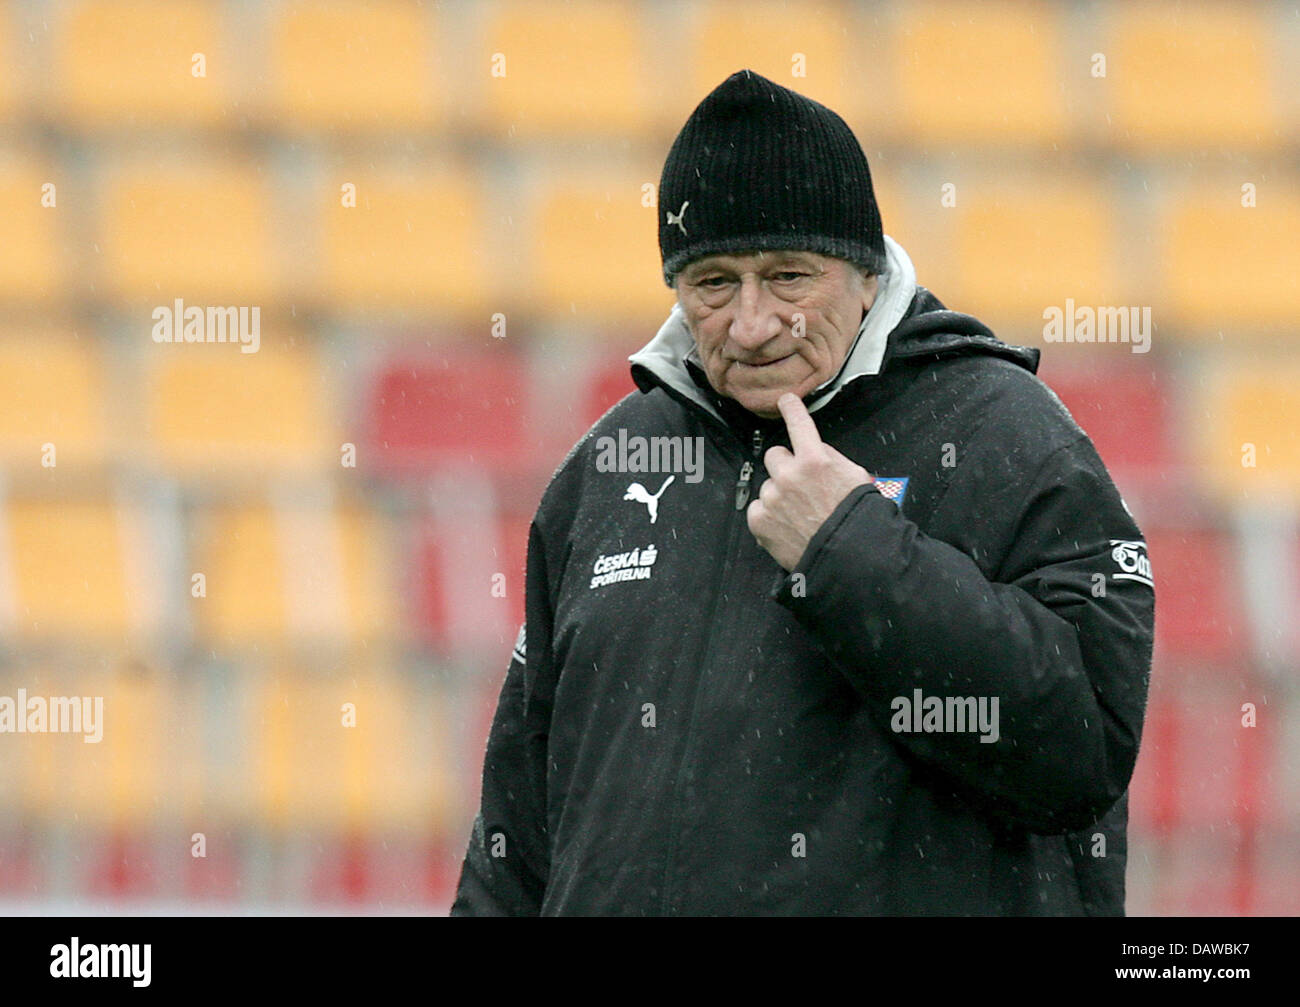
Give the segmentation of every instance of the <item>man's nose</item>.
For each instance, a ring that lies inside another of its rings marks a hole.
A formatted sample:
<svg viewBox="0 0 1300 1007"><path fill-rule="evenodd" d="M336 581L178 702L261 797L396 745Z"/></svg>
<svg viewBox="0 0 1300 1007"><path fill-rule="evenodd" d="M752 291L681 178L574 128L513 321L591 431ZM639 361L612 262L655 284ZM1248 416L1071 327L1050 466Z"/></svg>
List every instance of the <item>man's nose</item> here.
<svg viewBox="0 0 1300 1007"><path fill-rule="evenodd" d="M728 331L730 339L745 350L755 350L782 332L782 322L776 311L770 295L756 278L746 277L741 280L736 311Z"/></svg>

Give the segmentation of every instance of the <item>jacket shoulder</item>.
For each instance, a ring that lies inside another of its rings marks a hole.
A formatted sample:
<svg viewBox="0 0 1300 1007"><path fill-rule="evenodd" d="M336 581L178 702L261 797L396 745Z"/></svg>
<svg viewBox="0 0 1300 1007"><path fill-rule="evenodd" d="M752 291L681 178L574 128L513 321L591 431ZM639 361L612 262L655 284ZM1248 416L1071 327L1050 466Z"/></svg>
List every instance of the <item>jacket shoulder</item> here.
<svg viewBox="0 0 1300 1007"><path fill-rule="evenodd" d="M979 442L995 445L1001 444L1025 461L1040 460L1066 446L1088 437L1061 400L1046 382L1020 364L1002 357L974 355L957 358L940 365L947 368L980 426Z"/></svg>
<svg viewBox="0 0 1300 1007"><path fill-rule="evenodd" d="M594 456L601 448L602 439L608 437L617 439L621 429L630 435L652 431L663 432L680 422L671 415L675 407L667 393L657 388L647 392L635 389L610 407L571 447L552 475L539 504L537 518L575 514L583 496L587 480L596 472Z"/></svg>

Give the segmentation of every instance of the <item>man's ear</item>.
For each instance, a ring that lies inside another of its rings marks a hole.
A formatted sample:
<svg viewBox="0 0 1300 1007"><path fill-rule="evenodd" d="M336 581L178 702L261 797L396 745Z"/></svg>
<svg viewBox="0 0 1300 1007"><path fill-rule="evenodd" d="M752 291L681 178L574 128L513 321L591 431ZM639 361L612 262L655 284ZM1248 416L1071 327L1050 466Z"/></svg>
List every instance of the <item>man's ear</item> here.
<svg viewBox="0 0 1300 1007"><path fill-rule="evenodd" d="M878 293L879 285L879 279L878 275L872 274L863 269L860 273L863 285L863 292L864 312L870 309Z"/></svg>

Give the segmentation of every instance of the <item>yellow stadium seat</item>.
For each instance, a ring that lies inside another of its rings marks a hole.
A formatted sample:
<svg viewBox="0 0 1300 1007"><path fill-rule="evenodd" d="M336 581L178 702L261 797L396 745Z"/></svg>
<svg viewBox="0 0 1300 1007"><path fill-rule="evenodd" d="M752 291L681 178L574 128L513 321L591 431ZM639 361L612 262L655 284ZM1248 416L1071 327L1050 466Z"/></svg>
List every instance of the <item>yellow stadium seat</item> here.
<svg viewBox="0 0 1300 1007"><path fill-rule="evenodd" d="M944 302L957 292L957 275L953 265L952 209L944 208L940 202L942 195L940 178L914 171L911 165L878 160L870 166L874 191L881 215L884 233L900 244L911 259L916 270L918 283L932 290Z"/></svg>
<svg viewBox="0 0 1300 1007"><path fill-rule="evenodd" d="M51 17L55 29L53 87L56 106L62 118L77 125L184 125L207 126L219 123L233 107L231 97L238 58L224 35L221 19L222 5L214 0L82 0Z"/></svg>
<svg viewBox="0 0 1300 1007"><path fill-rule="evenodd" d="M255 706L255 735L250 741L256 782L257 820L280 830L311 828L354 829L359 827L420 829L447 808L452 782L444 759L436 757L448 748L445 726L435 719L433 747L420 740L430 735L430 704L394 674L365 669L336 678L310 675L294 670L283 670L257 688Z"/></svg>
<svg viewBox="0 0 1300 1007"><path fill-rule="evenodd" d="M1051 144L1065 136L1066 122L1061 76L1062 52L1060 10L1056 4L960 1L906 4L901 10L894 51L894 71L899 91L899 124L909 139L929 145L949 146L961 142Z"/></svg>
<svg viewBox="0 0 1300 1007"><path fill-rule="evenodd" d="M336 310L385 314L399 311L479 317L487 297L482 200L467 172L435 174L403 174L360 169L342 172L337 188L323 196L322 298Z"/></svg>
<svg viewBox="0 0 1300 1007"><path fill-rule="evenodd" d="M1232 364L1223 358L1215 358L1197 383L1196 401L1188 414L1196 417L1195 454L1197 472L1205 492L1213 499L1237 502L1279 500L1293 504L1300 494L1300 365L1294 358L1264 359L1255 354L1248 364Z"/></svg>
<svg viewBox="0 0 1300 1007"><path fill-rule="evenodd" d="M387 643L398 621L396 606L398 595L392 572L395 560L390 530L379 513L358 505L337 506L323 494L315 499L292 495L277 503L278 546L285 568L286 610L289 632L294 638L312 645L370 647Z"/></svg>
<svg viewBox="0 0 1300 1007"><path fill-rule="evenodd" d="M365 125L400 128L428 125L434 117L443 88L433 66L430 10L411 2L338 0L325 3L292 2L276 14L271 55L271 107L284 127L332 128Z"/></svg>
<svg viewBox="0 0 1300 1007"><path fill-rule="evenodd" d="M288 619L280 530L273 511L267 506L248 505L205 512L196 522L192 575L202 573L202 596L196 597L192 586L190 604L197 637L209 646L233 650L279 643L286 638Z"/></svg>
<svg viewBox="0 0 1300 1007"><path fill-rule="evenodd" d="M158 464L181 477L302 474L339 464L341 439L337 438L325 388L314 354L306 349L268 343L264 338L258 352L245 354L238 345L159 345L151 348L152 370L146 380L146 436L150 437Z"/></svg>
<svg viewBox="0 0 1300 1007"><path fill-rule="evenodd" d="M1300 199L1295 178L1277 177L1269 180L1249 172L1243 177L1225 178L1218 184L1197 184L1172 200L1157 232L1161 238L1157 261L1162 299L1174 314L1178 331L1191 331L1216 340L1230 332L1234 341L1253 329L1291 335L1300 316Z"/></svg>
<svg viewBox="0 0 1300 1007"><path fill-rule="evenodd" d="M431 707L427 694L417 692L407 680L389 673L367 673L342 683L341 702L355 705L355 727L344 729L343 760L338 784L348 827L425 831L430 821L444 817L449 809L452 783L445 753L451 740L439 709ZM342 718L336 713L335 724Z"/></svg>
<svg viewBox="0 0 1300 1007"><path fill-rule="evenodd" d="M824 104L847 117L850 102L846 78L846 54L857 46L846 22L847 5L835 0L801 3L784 0L716 0L703 8L694 40L694 103L700 100L737 70L749 69ZM855 81L860 68L854 67Z"/></svg>
<svg viewBox="0 0 1300 1007"><path fill-rule="evenodd" d="M1028 177L999 179L996 183L964 182L956 185L956 205L949 209L956 260L952 298L940 297L951 307L976 314L996 329L1009 323L1036 328L1044 326L1044 310L1052 305L1065 310L1067 298L1077 306L1127 305L1115 261L1116 233L1110 194L1091 177Z"/></svg>
<svg viewBox="0 0 1300 1007"><path fill-rule="evenodd" d="M64 784L61 817L70 825L124 829L138 828L173 820L180 809L172 769L184 740L172 722L175 684L171 674L154 670L124 670L88 679L81 693L103 696L103 739L95 745L63 738L59 743Z"/></svg>
<svg viewBox="0 0 1300 1007"><path fill-rule="evenodd" d="M367 645L391 639L403 620L398 604L398 588L393 578L396 553L391 528L378 512L360 507L350 507L339 510L338 519L340 562L345 619L343 627L352 642Z"/></svg>
<svg viewBox="0 0 1300 1007"><path fill-rule="evenodd" d="M639 8L623 0L583 0L562 4L524 0L498 4L483 37L491 62L484 68L489 128L527 137L550 132L637 132L647 123L649 98L641 54L646 41Z"/></svg>
<svg viewBox="0 0 1300 1007"><path fill-rule="evenodd" d="M74 745L82 749L89 747L81 736L51 735L26 735L21 745L13 746L5 759L0 759L0 799L15 819L35 826L50 820L57 820L65 815L64 786L68 778L63 771L64 751ZM23 665L6 661L6 667L0 671L0 696L12 698L18 713L19 689L25 689L27 696L64 696L70 694L60 676L50 674L47 668L35 663ZM7 742L13 740L12 736L4 736Z"/></svg>
<svg viewBox="0 0 1300 1007"><path fill-rule="evenodd" d="M0 301L40 301L56 294L64 277L59 236L68 210L58 208L58 179L52 171L29 164L6 164L0 167L0 217L3 221L4 240L0 241ZM48 182L54 189L44 189ZM54 201L54 206L42 205Z"/></svg>
<svg viewBox="0 0 1300 1007"><path fill-rule="evenodd" d="M648 169L639 175L630 172L602 175L564 175L563 180L541 193L532 222L533 246L528 259L533 271L527 307L577 322L628 319L660 322L672 306L674 295L664 284L657 240L658 215L665 209L651 205L659 176Z"/></svg>
<svg viewBox="0 0 1300 1007"><path fill-rule="evenodd" d="M100 238L104 287L111 296L134 302L169 305L178 296L192 303L216 305L262 305L276 290L268 222L274 206L265 181L251 165L210 161L195 163L180 161L167 164L129 164L111 175L101 206Z"/></svg>
<svg viewBox="0 0 1300 1007"><path fill-rule="evenodd" d="M1113 5L1114 26L1106 82L1112 90L1113 142L1138 147L1168 148L1182 145L1204 150L1222 145L1272 146L1280 141L1278 97L1269 82L1275 53L1270 28L1271 9L1248 4L1180 3L1125 3Z"/></svg>
<svg viewBox="0 0 1300 1007"><path fill-rule="evenodd" d="M18 497L9 500L6 509L13 591L14 631L19 637L61 641L84 639L120 641L128 631L128 601L118 515L111 504L94 500L39 499Z"/></svg>
<svg viewBox="0 0 1300 1007"><path fill-rule="evenodd" d="M47 455L46 445L53 445L54 470L77 470L103 462L106 442L103 362L97 344L69 336L7 329L0 333L0 466L9 471L40 472Z"/></svg>
<svg viewBox="0 0 1300 1007"><path fill-rule="evenodd" d="M392 567L394 560L390 532L378 514L355 506L336 507L326 502L300 501L292 495L275 505L222 508L205 513L199 524L196 570L205 574L206 598L195 598L190 606L203 638L237 648L294 641L315 647L371 648L388 644L400 619Z"/></svg>

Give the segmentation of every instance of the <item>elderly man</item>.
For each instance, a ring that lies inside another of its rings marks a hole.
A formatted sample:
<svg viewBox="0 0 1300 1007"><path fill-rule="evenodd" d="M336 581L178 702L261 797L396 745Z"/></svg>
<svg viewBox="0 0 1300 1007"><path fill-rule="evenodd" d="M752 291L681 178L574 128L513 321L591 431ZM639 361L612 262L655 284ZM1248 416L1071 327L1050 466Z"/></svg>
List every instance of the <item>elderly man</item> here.
<svg viewBox="0 0 1300 1007"><path fill-rule="evenodd" d="M452 915L921 914L1123 914L1127 788L1138 750L1150 664L1155 599L1142 537L1088 439L1035 373L1039 351L1006 345L976 319L947 309L920 285L905 251L883 233L864 153L837 114L748 70L727 79L695 109L671 148L661 176L659 238L666 280L679 299L657 336L630 360L638 389L603 416L563 462L543 497L529 535L525 617L487 744L480 809L471 835ZM699 444L702 478L645 477L645 458L611 472L609 445L620 439Z"/></svg>

